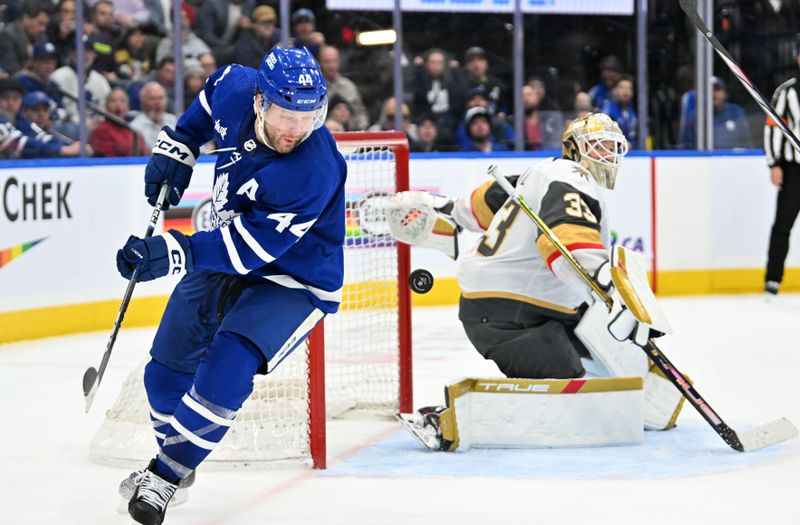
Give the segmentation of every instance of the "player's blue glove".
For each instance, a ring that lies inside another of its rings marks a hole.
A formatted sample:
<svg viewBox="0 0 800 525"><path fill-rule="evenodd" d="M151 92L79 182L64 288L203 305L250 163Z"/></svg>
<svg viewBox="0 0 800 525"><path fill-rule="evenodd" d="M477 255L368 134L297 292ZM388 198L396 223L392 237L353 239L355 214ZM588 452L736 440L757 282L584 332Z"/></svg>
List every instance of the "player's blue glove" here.
<svg viewBox="0 0 800 525"><path fill-rule="evenodd" d="M167 275L174 275L193 270L193 260L189 238L177 230L171 229L162 235L141 239L135 236L130 236L122 249L118 250L116 258L118 270L123 277L130 279L137 265L143 265L137 280L141 282L152 280Z"/></svg>
<svg viewBox="0 0 800 525"><path fill-rule="evenodd" d="M152 155L145 169L145 194L151 206L155 206L160 189L165 182L169 182L170 187L167 199L162 209L166 209L171 205L177 205L189 184L196 158L199 154L199 147L192 145L189 137L166 126L160 131L152 150Z"/></svg>

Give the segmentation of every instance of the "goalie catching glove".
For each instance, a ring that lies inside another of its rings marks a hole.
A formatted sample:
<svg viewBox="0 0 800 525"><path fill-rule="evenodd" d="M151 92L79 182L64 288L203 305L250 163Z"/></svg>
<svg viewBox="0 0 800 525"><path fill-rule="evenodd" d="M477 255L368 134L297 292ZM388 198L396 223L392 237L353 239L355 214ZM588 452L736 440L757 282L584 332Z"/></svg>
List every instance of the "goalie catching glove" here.
<svg viewBox="0 0 800 525"><path fill-rule="evenodd" d="M130 236L122 249L118 250L116 258L118 271L125 279L130 279L138 265L142 266L137 278L139 282L149 281L160 277L185 273L193 270L193 260L189 238L177 230L171 229L162 235L141 239L135 236Z"/></svg>
<svg viewBox="0 0 800 525"><path fill-rule="evenodd" d="M457 236L460 228L452 217L453 201L441 196L433 195L423 191L405 191L397 193L389 198L386 205L386 213L388 225L392 236L399 241L414 246L422 246L436 249L444 253L453 259L458 258L458 243Z"/></svg>
<svg viewBox="0 0 800 525"><path fill-rule="evenodd" d="M641 256L621 246L614 246L610 251L610 260L602 265L596 273L596 281L607 291L613 302L609 316L608 331L618 341L630 340L643 348L651 338L659 337L667 333L671 333L671 329L650 288L648 283Z"/></svg>
<svg viewBox="0 0 800 525"><path fill-rule="evenodd" d="M199 154L199 148L191 145L191 139L178 131L165 126L159 133L152 149L152 155L145 169L145 194L151 206L155 206L161 187L165 182L169 182L170 187L167 199L162 209L166 210L171 205L177 205L190 182L194 165Z"/></svg>

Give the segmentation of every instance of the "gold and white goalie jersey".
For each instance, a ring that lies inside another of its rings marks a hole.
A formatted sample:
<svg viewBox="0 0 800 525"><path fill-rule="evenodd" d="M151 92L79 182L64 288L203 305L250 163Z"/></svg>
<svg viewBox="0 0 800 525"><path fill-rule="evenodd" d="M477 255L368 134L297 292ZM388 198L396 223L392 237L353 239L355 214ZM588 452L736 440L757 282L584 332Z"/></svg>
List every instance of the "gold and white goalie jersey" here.
<svg viewBox="0 0 800 525"><path fill-rule="evenodd" d="M589 289L557 249L513 199L507 198L493 216L486 194L492 182L487 182L474 191L469 199L463 199L460 206L469 205L473 217L485 232L477 245L462 256L457 275L463 297L468 299L489 298L512 299L564 314L572 314L581 303L592 301ZM549 159L539 163L517 181L516 189L591 276L608 258L606 247L609 243L606 206L599 186L574 162L564 159Z"/></svg>

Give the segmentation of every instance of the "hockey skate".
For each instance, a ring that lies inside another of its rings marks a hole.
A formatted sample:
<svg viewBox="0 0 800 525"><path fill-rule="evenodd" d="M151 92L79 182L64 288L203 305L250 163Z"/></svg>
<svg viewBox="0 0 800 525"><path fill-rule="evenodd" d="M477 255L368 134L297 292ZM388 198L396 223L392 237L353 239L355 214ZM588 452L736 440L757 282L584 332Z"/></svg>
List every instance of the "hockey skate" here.
<svg viewBox="0 0 800 525"><path fill-rule="evenodd" d="M179 485L167 481L155 472L155 460L152 460L142 475L131 499L128 505L128 512L135 522L145 525L162 525L167 508Z"/></svg>
<svg viewBox="0 0 800 525"><path fill-rule="evenodd" d="M128 514L128 504L147 470L148 469L144 468L133 472L119 484L118 492L121 497L117 509L118 514ZM178 485L178 489L172 498L169 503L170 507L176 507L185 503L188 499L188 488L193 485L195 478L195 470L190 475L185 478L181 479Z"/></svg>
<svg viewBox="0 0 800 525"><path fill-rule="evenodd" d="M440 413L446 408L439 406L430 406L418 409L416 413L410 414L398 413L395 417L400 421L423 446L431 450L448 450L453 442L443 439L439 423Z"/></svg>

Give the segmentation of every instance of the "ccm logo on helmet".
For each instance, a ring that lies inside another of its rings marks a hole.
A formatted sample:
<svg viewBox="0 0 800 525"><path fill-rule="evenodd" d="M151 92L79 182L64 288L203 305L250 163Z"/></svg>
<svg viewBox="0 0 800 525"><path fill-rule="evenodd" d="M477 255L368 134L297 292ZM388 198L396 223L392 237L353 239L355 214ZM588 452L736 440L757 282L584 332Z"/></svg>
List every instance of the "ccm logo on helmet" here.
<svg viewBox="0 0 800 525"><path fill-rule="evenodd" d="M266 58L266 63L270 69L274 69L274 67L277 61L276 56L275 58L274 53L270 53Z"/></svg>
<svg viewBox="0 0 800 525"><path fill-rule="evenodd" d="M316 99L299 99L295 101L297 102L295 103L302 104L312 104L316 102Z"/></svg>

